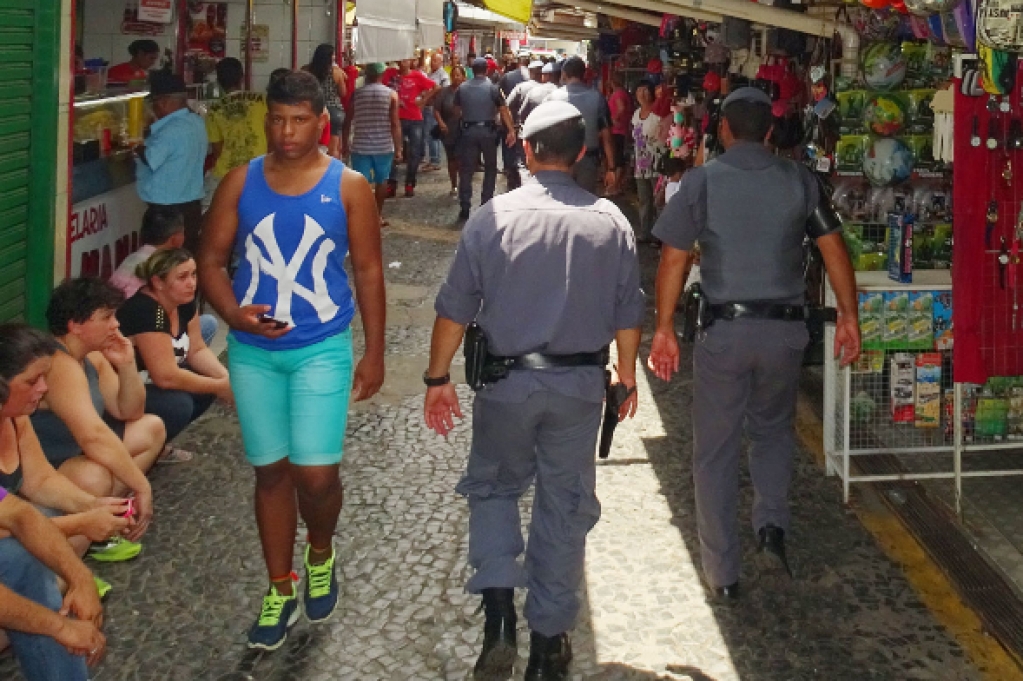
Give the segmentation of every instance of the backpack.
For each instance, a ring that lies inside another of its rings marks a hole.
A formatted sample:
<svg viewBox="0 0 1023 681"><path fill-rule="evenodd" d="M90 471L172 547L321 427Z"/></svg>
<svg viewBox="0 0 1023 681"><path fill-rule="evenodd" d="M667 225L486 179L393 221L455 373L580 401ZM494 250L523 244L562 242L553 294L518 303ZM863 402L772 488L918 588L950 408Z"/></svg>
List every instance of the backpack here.
<svg viewBox="0 0 1023 681"><path fill-rule="evenodd" d="M1018 2L1014 0L981 0L979 4L976 18L977 40L982 44L995 50L1015 52L1023 51L1023 16L1020 12Z"/></svg>

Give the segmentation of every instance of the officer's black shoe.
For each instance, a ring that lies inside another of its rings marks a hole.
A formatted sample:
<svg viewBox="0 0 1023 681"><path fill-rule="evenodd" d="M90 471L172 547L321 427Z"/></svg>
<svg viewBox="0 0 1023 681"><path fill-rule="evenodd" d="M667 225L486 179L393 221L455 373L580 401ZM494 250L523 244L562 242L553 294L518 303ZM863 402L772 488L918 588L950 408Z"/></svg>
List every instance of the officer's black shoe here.
<svg viewBox="0 0 1023 681"><path fill-rule="evenodd" d="M514 590L510 588L489 588L482 590L483 606L486 617L484 628L484 640L481 653L474 668L474 681L503 681L511 676L517 655L516 623L517 619L514 603Z"/></svg>
<svg viewBox="0 0 1023 681"><path fill-rule="evenodd" d="M761 576L768 576L784 574L791 578L792 573L787 561L784 540L784 530L773 525L769 524L759 530L759 542L756 556L756 560Z"/></svg>
<svg viewBox="0 0 1023 681"><path fill-rule="evenodd" d="M461 208L458 216L458 220L463 222L469 219L470 213L470 208Z"/></svg>
<svg viewBox="0 0 1023 681"><path fill-rule="evenodd" d="M737 581L730 585L712 588L712 592L715 599L723 603L733 603L738 601L740 596L740 583Z"/></svg>
<svg viewBox="0 0 1023 681"><path fill-rule="evenodd" d="M527 681L561 681L567 678L570 663L572 659L571 645L567 632L551 637L547 637L531 630L530 655L524 678Z"/></svg>

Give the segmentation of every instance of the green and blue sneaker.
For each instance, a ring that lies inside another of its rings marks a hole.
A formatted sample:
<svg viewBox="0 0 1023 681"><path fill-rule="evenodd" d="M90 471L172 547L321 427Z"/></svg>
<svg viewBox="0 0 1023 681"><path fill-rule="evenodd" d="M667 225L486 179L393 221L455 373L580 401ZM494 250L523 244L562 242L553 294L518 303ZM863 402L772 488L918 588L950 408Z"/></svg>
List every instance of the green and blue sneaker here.
<svg viewBox="0 0 1023 681"><path fill-rule="evenodd" d="M339 601L339 585L334 568L336 555L332 547L330 559L322 564L314 565L309 563L310 547L306 546L305 561L307 580L304 596L304 608L307 619L312 623L321 623L327 621L337 608Z"/></svg>
<svg viewBox="0 0 1023 681"><path fill-rule="evenodd" d="M130 541L121 537L113 537L105 542L91 544L87 555L95 561L111 563L128 561L137 557L142 550L142 544Z"/></svg>
<svg viewBox="0 0 1023 681"><path fill-rule="evenodd" d="M257 621L250 630L248 636L248 648L272 651L277 649L285 642L289 628L296 623L300 616L299 605L297 597L297 584L290 596L281 595L272 584L267 594L263 598L261 612Z"/></svg>

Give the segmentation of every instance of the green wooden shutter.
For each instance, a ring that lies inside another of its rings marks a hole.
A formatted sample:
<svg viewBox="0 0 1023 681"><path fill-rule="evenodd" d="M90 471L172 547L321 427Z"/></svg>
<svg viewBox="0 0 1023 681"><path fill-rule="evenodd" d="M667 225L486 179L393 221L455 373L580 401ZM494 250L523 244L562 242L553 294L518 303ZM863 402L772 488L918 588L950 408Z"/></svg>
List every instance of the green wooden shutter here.
<svg viewBox="0 0 1023 681"><path fill-rule="evenodd" d="M53 258L55 235L56 152L58 113L60 10L60 0L3 0L0 4L0 321L22 319L41 324L53 281Z"/></svg>

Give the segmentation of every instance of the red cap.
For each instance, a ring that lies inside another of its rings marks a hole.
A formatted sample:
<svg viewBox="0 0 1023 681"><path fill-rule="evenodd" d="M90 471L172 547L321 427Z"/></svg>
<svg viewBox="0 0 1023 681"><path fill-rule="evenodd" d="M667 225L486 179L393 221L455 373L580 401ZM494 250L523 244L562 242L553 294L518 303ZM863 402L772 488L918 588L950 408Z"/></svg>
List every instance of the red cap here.
<svg viewBox="0 0 1023 681"><path fill-rule="evenodd" d="M659 58L653 58L649 60L646 69L646 71L651 74L660 74L663 68L663 64Z"/></svg>
<svg viewBox="0 0 1023 681"><path fill-rule="evenodd" d="M703 90L706 91L717 92L721 90L721 77L716 72L710 71L705 75L703 82Z"/></svg>

